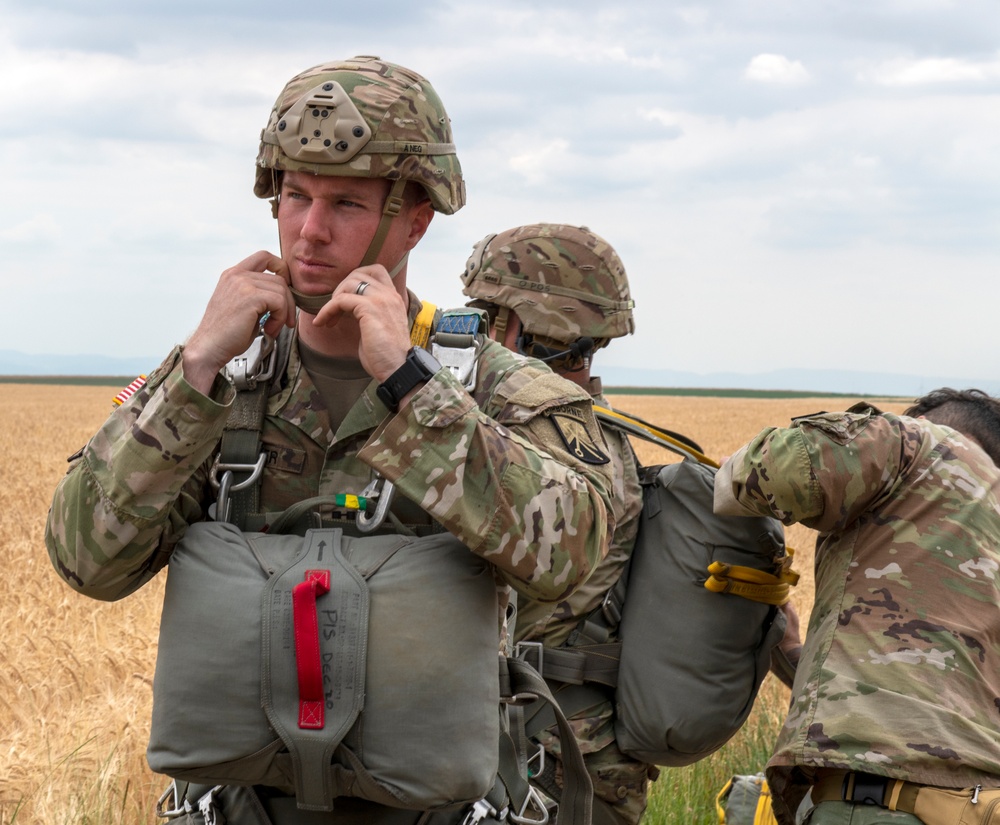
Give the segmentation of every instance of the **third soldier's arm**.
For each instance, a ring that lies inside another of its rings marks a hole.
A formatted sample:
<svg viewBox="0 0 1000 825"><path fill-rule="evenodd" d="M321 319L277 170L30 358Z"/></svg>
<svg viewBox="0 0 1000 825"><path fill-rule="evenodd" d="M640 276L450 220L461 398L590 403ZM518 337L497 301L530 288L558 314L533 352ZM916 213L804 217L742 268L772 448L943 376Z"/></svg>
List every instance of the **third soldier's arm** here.
<svg viewBox="0 0 1000 825"><path fill-rule="evenodd" d="M727 460L715 478L715 512L724 515L762 515L777 518L787 525L798 523L823 532L840 529L854 521L891 486L905 460L905 442L900 434L898 422L879 415L849 413L824 413L799 419L790 428L767 428Z"/></svg>

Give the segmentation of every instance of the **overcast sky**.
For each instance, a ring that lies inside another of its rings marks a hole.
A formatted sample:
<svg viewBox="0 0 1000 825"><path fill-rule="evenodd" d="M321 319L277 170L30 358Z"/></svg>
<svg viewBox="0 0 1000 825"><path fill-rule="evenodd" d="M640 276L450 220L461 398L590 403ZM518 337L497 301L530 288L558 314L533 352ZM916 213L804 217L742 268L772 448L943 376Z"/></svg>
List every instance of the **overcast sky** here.
<svg viewBox="0 0 1000 825"><path fill-rule="evenodd" d="M277 249L269 206L251 193L258 136L278 91L292 74L326 60L374 53L428 76L448 108L468 188L468 205L454 217L438 215L410 261L410 285L440 305L464 304L458 280L473 244L487 233L538 220L587 225L614 245L626 266L637 305L637 333L601 353L598 362L712 372L811 367L996 379L1000 266L1000 4L995 0L721 0L717 2L436 0L415 2L280 4L241 0L0 0L0 146L6 195L0 208L0 272L4 310L0 347L29 353L147 355L155 362L194 329L220 272L260 248Z"/></svg>

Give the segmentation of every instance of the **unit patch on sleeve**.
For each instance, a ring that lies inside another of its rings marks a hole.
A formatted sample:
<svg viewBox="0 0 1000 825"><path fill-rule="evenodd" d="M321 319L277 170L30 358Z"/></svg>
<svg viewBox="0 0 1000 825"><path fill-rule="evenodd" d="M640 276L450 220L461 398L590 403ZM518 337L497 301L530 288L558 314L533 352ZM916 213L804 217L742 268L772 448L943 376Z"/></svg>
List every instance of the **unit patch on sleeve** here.
<svg viewBox="0 0 1000 825"><path fill-rule="evenodd" d="M581 461L588 464L599 465L607 464L611 459L602 451L602 441L591 435L587 428L586 416L576 407L562 406L547 411L545 415L551 422L567 450Z"/></svg>
<svg viewBox="0 0 1000 825"><path fill-rule="evenodd" d="M147 375L140 375L112 399L113 403L116 407L123 404L140 389L146 384Z"/></svg>

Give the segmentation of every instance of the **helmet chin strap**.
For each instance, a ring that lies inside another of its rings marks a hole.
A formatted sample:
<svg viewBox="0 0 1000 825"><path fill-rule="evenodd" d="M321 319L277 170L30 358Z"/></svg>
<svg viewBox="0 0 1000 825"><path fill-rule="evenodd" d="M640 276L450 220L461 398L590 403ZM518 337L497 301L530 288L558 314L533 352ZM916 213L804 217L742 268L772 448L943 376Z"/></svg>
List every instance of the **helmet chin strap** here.
<svg viewBox="0 0 1000 825"><path fill-rule="evenodd" d="M379 224L359 267L368 266L376 262L389 231L393 219L399 215L403 206L403 193L407 181L398 179L393 182L384 204ZM306 313L315 314L332 298L332 292L319 295L307 295L289 286L297 307ZM391 278L395 278L407 262L408 250L388 273ZM277 194L272 209L277 216Z"/></svg>

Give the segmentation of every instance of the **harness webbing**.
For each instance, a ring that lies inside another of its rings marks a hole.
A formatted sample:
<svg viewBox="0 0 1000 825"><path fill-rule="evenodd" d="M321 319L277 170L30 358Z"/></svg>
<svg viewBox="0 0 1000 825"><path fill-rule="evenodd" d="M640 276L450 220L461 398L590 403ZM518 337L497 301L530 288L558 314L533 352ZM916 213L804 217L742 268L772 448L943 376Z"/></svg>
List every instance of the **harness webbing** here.
<svg viewBox="0 0 1000 825"><path fill-rule="evenodd" d="M283 376L288 362L293 330L284 326L276 341L275 361L272 381L257 381L255 388L238 390L220 442L219 465L255 466L262 456L262 432L268 398ZM216 513L217 520L226 520L245 531L252 516L260 512L259 489L259 478L244 487L232 490L228 497L229 504L228 513ZM439 312L435 304L424 301L411 327L410 336L412 345L422 346L426 345ZM232 480L234 488L251 477L251 470L234 470Z"/></svg>

